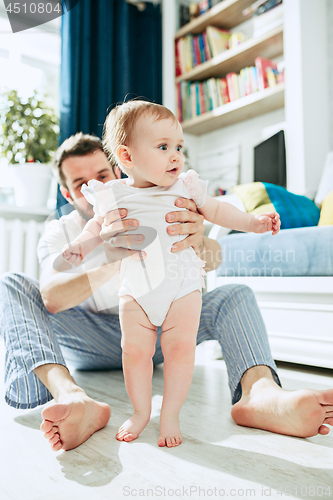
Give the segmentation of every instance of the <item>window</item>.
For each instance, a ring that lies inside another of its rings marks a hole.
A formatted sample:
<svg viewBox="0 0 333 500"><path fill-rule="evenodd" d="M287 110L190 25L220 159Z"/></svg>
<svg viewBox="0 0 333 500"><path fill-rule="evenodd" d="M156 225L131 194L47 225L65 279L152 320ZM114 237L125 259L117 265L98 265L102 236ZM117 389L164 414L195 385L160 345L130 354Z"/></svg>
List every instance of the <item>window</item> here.
<svg viewBox="0 0 333 500"><path fill-rule="evenodd" d="M3 2L0 2L0 94L10 90L17 90L22 97L28 97L36 90L43 94L49 106L59 115L59 88L61 53L61 17L37 27L13 34ZM0 159L0 165L3 174L0 179L0 186L8 185L10 181L3 168L7 163L7 159Z"/></svg>
<svg viewBox="0 0 333 500"><path fill-rule="evenodd" d="M43 25L13 34L10 25L3 2L0 2L0 92L16 89L22 97L33 95L33 90L37 90L46 96L48 103L58 115L59 105L59 85L61 50L61 37L60 33L61 21L60 17Z"/></svg>

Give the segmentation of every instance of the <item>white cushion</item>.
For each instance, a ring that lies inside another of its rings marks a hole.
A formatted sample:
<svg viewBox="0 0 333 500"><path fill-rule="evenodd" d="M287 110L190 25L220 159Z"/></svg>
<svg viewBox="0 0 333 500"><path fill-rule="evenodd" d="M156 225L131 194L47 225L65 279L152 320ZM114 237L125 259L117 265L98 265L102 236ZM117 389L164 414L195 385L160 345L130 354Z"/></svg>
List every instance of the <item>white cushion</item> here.
<svg viewBox="0 0 333 500"><path fill-rule="evenodd" d="M320 207L324 198L325 198L327 194L333 190L333 151L327 154L324 168L319 185L317 193L315 199L315 203Z"/></svg>

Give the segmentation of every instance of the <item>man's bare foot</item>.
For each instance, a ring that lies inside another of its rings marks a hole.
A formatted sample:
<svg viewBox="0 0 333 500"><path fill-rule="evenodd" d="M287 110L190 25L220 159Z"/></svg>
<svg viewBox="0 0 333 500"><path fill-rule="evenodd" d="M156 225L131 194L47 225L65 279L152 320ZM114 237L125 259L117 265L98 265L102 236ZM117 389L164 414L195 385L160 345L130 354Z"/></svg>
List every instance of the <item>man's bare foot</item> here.
<svg viewBox="0 0 333 500"><path fill-rule="evenodd" d="M138 437L146 426L149 421L150 417L150 412L148 413L135 413L126 421L122 425L119 429L116 435L116 440L121 441L130 442L138 438Z"/></svg>
<svg viewBox="0 0 333 500"><path fill-rule="evenodd" d="M325 435L331 431L325 424L333 425L333 389L320 391L307 389L292 391L287 391L278 386L273 379L262 378L253 384L250 391L242 395L241 399L233 407L231 413L233 420L239 425L261 429L281 434L299 437L310 437L319 434Z"/></svg>
<svg viewBox="0 0 333 500"><path fill-rule="evenodd" d="M182 443L182 439L179 424L179 416L169 416L171 415L166 416L161 413L160 422L160 435L158 441L158 446L161 447L167 446L168 447L173 447L178 446Z"/></svg>
<svg viewBox="0 0 333 500"><path fill-rule="evenodd" d="M106 404L97 402L90 398L83 392L78 392L64 400L60 403L56 403L45 407L42 412L43 421L40 427L45 436L49 441L53 450L58 452L60 449L69 450L75 448L87 440L92 434L106 426L111 416L111 408Z"/></svg>

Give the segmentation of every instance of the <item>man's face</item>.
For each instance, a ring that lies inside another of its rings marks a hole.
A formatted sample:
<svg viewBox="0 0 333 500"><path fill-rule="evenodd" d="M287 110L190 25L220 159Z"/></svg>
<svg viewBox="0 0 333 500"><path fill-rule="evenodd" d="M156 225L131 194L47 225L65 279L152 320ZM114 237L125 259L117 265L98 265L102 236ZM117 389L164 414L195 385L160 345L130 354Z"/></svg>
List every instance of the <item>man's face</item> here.
<svg viewBox="0 0 333 500"><path fill-rule="evenodd" d="M116 179L109 162L104 153L100 149L94 152L83 156L73 156L64 160L62 164L62 171L65 178L68 189L61 187L61 192L68 202L72 204L75 208L85 220L91 219L94 215L93 208L84 197L81 192L81 188L84 183L87 184L89 180L94 179L104 183Z"/></svg>

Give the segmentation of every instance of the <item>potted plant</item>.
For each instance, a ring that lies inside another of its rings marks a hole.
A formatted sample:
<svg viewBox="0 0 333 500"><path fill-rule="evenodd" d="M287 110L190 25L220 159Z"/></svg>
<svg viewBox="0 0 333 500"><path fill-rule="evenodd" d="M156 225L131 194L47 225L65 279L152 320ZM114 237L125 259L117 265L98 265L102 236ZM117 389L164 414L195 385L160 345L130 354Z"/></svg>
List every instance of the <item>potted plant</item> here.
<svg viewBox="0 0 333 500"><path fill-rule="evenodd" d="M49 193L52 176L52 170L49 164L57 147L59 130L58 121L54 113L46 104L41 96L35 90L34 95L26 99L20 97L16 90L5 93L1 98L0 135L0 156L7 158L12 176L16 205L23 207L32 206L45 207Z"/></svg>

